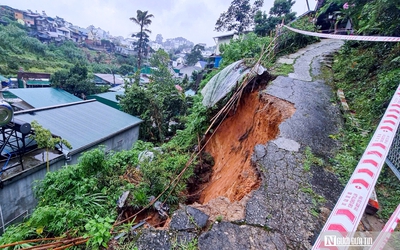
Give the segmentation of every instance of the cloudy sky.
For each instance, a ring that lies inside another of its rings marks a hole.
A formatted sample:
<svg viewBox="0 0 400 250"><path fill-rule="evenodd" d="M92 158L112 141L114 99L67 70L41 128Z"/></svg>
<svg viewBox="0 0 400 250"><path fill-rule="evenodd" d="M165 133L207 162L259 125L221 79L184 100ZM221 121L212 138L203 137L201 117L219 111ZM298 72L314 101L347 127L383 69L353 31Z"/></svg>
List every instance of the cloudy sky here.
<svg viewBox="0 0 400 250"><path fill-rule="evenodd" d="M92 24L96 27L100 27L104 30L109 31L111 35L128 37L133 33L138 31L138 26L128 19L131 17L136 17L136 10L147 11L154 15L151 26L148 28L152 31L151 38L154 41L156 34L162 34L164 39L168 38L183 37L195 43L205 43L209 46L215 45L213 37L224 34L220 33L214 31L216 21L222 12L227 10L232 0L125 0L36 0L32 1L20 0L1 0L0 4L23 10L29 9L40 13L44 10L48 16L54 17L57 16L61 17L75 25L85 28ZM307 9L306 0L297 0L293 9L298 15L304 13ZM268 12L273 4L273 0L265 0L262 10ZM310 6L313 10L316 1L309 0Z"/></svg>

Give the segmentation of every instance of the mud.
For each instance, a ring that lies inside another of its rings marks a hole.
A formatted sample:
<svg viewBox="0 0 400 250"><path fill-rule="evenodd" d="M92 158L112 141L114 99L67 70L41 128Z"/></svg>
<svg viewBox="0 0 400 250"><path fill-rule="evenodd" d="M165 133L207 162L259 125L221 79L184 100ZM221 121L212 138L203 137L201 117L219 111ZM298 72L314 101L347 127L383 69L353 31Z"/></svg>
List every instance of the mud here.
<svg viewBox="0 0 400 250"><path fill-rule="evenodd" d="M279 133L279 125L286 119L293 115L295 111L294 106L288 102L272 96L256 91L242 97L241 102L235 114L225 119L208 143L205 150L213 156L215 164L213 167L209 182L204 187L199 199L199 203L205 204L211 200L221 196L228 198L232 202L239 201L247 194L259 187L261 180L256 169L251 163L251 157L255 145L264 143L275 138Z"/></svg>
<svg viewBox="0 0 400 250"><path fill-rule="evenodd" d="M140 222L144 220L147 222L144 226L145 227L152 227L162 229L169 226L168 225L170 220L170 218L163 218L159 215L157 211L153 209L148 209L138 214L138 215L133 218L135 222L135 224ZM127 206L118 211L120 221L131 217L138 212L139 212L139 209L134 208L131 206Z"/></svg>
<svg viewBox="0 0 400 250"><path fill-rule="evenodd" d="M249 195L245 195L240 201L229 202L231 201L227 198L222 196L211 200L207 203L203 205L198 203L191 204L191 206L198 209L208 215L210 221L216 221L220 220L227 221L242 221L245 217L245 210L246 204L249 199Z"/></svg>

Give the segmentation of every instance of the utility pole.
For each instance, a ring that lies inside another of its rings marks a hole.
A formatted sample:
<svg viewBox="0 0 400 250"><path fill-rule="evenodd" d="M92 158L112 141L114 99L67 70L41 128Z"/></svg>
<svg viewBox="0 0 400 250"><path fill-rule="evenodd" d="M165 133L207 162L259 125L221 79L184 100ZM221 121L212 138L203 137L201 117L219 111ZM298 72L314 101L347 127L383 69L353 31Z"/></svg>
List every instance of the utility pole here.
<svg viewBox="0 0 400 250"><path fill-rule="evenodd" d="M113 83L115 86L115 75L113 70L110 69L112 68L108 68L112 74L113 76Z"/></svg>
<svg viewBox="0 0 400 250"><path fill-rule="evenodd" d="M308 9L309 12L310 10L310 8L308 0L306 0L307 5Z"/></svg>

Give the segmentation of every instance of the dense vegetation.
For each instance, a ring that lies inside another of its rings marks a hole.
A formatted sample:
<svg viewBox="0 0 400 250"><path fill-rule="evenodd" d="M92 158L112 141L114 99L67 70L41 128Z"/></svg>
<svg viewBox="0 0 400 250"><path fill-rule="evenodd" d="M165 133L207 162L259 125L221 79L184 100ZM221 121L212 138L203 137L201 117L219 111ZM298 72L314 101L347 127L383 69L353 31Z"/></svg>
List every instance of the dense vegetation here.
<svg viewBox="0 0 400 250"><path fill-rule="evenodd" d="M7 76L15 76L20 68L27 72L40 72L53 73L57 71L64 70L71 68L76 64L80 64L86 66L91 73L112 73L125 75L135 71L136 58L132 56L125 56L110 54L103 52L90 50L84 45L77 45L71 41L67 41L60 43L54 43L46 44L42 43L36 38L29 36L29 29L14 21L8 20L8 25L0 25L0 74Z"/></svg>
<svg viewBox="0 0 400 250"><path fill-rule="evenodd" d="M123 110L128 113L139 117L144 121L141 125L140 135L142 140L157 142L164 142L166 138L174 134L176 125L170 126L171 122L177 125L181 124L180 117L185 115L187 109L188 101L182 89L176 88L176 85L181 82L177 79L173 78L168 67L169 56L164 50L159 50L150 57L150 64L155 68L151 78L152 79L144 88L140 83L136 81L132 84L126 85L126 91L120 98L120 103Z"/></svg>
<svg viewBox="0 0 400 250"><path fill-rule="evenodd" d="M129 190L132 197L128 201L131 206L138 210L148 205L150 196L156 197L161 194L160 201L166 201L174 210L179 202L184 202L187 194L186 183L193 175L193 167L198 159L192 157L195 152L195 148L209 124L209 120L218 108L206 109L201 103L201 96L197 95L190 101L175 87L176 82L171 78L165 65L169 55L159 50L149 61L159 69L154 73L153 82L144 88L137 83L127 86L126 94L120 98L124 111L141 116L144 121L141 134L142 139L156 143L138 141L131 150L106 154L102 147L84 154L77 165L66 167L59 171L48 173L45 179L37 184L35 191L39 204L29 219L23 223L16 226L10 226L0 240L0 245L25 239L59 236L77 237L84 235L90 237L88 244L91 249L106 245L111 237L111 232L129 231L129 227L122 227L112 230L112 224L117 218L116 201L123 191ZM337 56L333 69L334 75L332 83L334 87L344 89L350 107L355 111L358 123L354 123L352 119L347 119L344 127L340 134L331 136L341 142L342 148L330 162L333 169L345 183L353 171L371 135L400 79L400 45L393 43L382 43L348 42ZM372 34L399 35L399 18L387 12L400 10L399 4L394 0L365 1L358 1L349 15L358 20L353 24L362 34ZM222 47L224 57L222 67L244 58L258 58L261 52L274 39L265 33L251 34ZM382 208L380 215L386 219L397 205L400 192L400 186L387 168L378 183L377 189ZM285 32L278 41L275 53L288 53L317 40L289 32ZM315 29L307 17L291 24L295 27L307 30ZM200 86L204 86L212 76L220 71L215 70L206 74ZM172 137L169 121L178 121L176 135ZM17 48L25 55L35 55L22 47L15 47L16 55L20 55ZM15 24L4 27L0 26L0 33L4 29L24 30ZM139 153L144 151L149 152L151 156L139 161ZM333 3L341 7L346 2L338 0L328 0L327 4ZM263 62L264 66L270 66L274 58L264 58ZM370 21L385 16L378 24ZM362 136L364 130L369 131L369 135ZM72 62L65 59L67 67ZM174 178L181 175L180 181ZM182 170L186 170L181 176Z"/></svg>
<svg viewBox="0 0 400 250"><path fill-rule="evenodd" d="M58 46L54 44L46 45L42 43L37 39L29 36L25 27L15 22L10 21L10 24L6 26L0 25L0 73L6 75L15 75L19 68L23 68L25 71L40 72L53 72L58 69L67 68L71 67L74 63L87 60L85 54L71 42L66 42Z"/></svg>
<svg viewBox="0 0 400 250"><path fill-rule="evenodd" d="M341 142L342 147L340 151L332 161L333 169L340 177L343 183L346 183L361 157L395 90L399 84L400 74L400 43L351 42L346 42L336 57L333 67L333 87L343 89L351 110L355 113L356 121L346 114L345 126L339 135L331 135ZM328 0L326 4L335 4L344 10L353 21L354 27L359 34L370 35L377 34L391 36L400 36L400 4L396 0L360 1L348 1L346 11L343 7L347 1L333 0ZM376 187L381 208L379 214L386 220L398 205L400 194L400 183L388 167L385 167Z"/></svg>

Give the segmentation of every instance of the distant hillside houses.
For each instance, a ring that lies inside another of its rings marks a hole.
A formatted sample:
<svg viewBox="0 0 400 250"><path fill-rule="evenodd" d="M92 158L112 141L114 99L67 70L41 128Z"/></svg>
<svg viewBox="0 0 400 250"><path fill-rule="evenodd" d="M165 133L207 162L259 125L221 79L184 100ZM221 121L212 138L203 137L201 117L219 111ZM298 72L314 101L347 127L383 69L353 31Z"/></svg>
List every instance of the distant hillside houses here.
<svg viewBox="0 0 400 250"><path fill-rule="evenodd" d="M137 54L134 48L134 42L138 40L132 37L126 38L119 36L114 37L107 31L93 25L85 28L77 26L61 17L57 16L53 17L48 16L45 11L40 12L36 11L15 9L9 6L4 5L0 5L0 24L7 25L7 19L15 20L15 21L30 28L30 35L45 43L53 42L60 43L68 40L86 46L90 49L113 52L119 53L123 55L133 55ZM162 49L170 53L180 53L183 57L190 52L194 45L194 43L182 37L170 38L162 42L162 38L155 42L149 42L149 47L152 51L156 51ZM202 52L203 57L208 57L213 53L208 50ZM202 44L206 49L206 44ZM108 41L107 43L103 41Z"/></svg>
<svg viewBox="0 0 400 250"><path fill-rule="evenodd" d="M0 19L2 24L7 25L7 18L8 18L28 27L31 29L30 35L37 38L43 43L56 42L61 42L69 40L81 44L85 44L90 48L95 49L99 47L105 47L105 43L101 42L105 40L114 43L117 39L118 43L118 47L123 47L124 49L120 49L123 53L130 54L132 49L132 39L126 39L122 37L114 38L109 32L97 27L91 25L87 28L83 28L65 20L61 17L51 17L47 15L45 11L40 12L29 10L20 10L4 5L0 5ZM115 46L108 46L107 48L115 49Z"/></svg>

